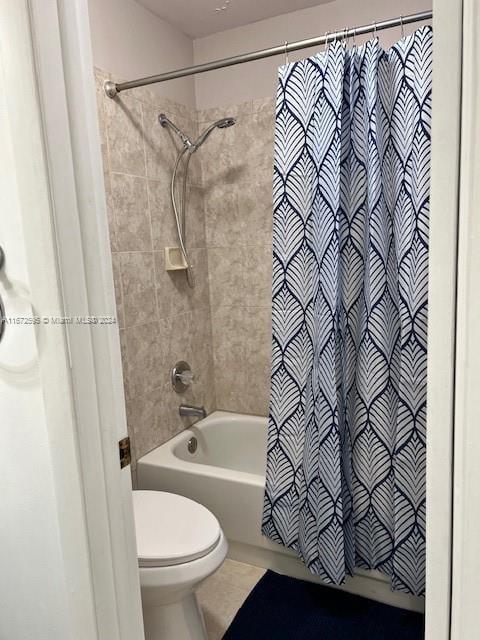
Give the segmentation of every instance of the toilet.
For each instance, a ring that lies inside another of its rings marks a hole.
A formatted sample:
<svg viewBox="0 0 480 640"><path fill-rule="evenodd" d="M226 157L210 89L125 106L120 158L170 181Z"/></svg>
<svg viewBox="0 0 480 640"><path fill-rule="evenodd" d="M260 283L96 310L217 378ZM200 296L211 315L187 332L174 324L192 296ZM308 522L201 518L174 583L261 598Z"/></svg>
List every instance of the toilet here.
<svg viewBox="0 0 480 640"><path fill-rule="evenodd" d="M134 515L145 635L145 640L207 640L202 612L198 605L195 591L202 581L218 569L225 559L228 547L226 539L216 517L205 507L183 496L159 491L137 491L133 492Z"/></svg>

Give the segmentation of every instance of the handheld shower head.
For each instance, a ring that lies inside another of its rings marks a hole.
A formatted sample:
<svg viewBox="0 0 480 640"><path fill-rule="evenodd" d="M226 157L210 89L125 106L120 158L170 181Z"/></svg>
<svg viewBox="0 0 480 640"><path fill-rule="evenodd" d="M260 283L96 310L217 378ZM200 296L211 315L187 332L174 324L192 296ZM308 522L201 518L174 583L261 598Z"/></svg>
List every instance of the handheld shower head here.
<svg viewBox="0 0 480 640"><path fill-rule="evenodd" d="M227 128L232 126L236 123L236 119L232 117L228 117L220 120L215 123L217 127L223 129L223 128Z"/></svg>
<svg viewBox="0 0 480 640"><path fill-rule="evenodd" d="M178 151L173 171L170 186L170 193L180 247L186 263L186 268L187 282L192 289L195 285L195 280L193 271L185 245L185 217L188 167L191 156L203 143L215 128L224 129L234 125L236 121L235 118L224 118L215 122L211 125L193 142L163 113L159 115L158 120L161 126L172 130L181 140L184 146ZM183 197L181 201L178 201L176 185L177 172L185 155L186 158L184 163L183 180Z"/></svg>
<svg viewBox="0 0 480 640"><path fill-rule="evenodd" d="M197 139L193 144L193 148L192 151L196 151L205 141L213 131L215 128L224 129L228 128L232 126L236 123L236 119L231 117L227 117L219 120L210 125Z"/></svg>

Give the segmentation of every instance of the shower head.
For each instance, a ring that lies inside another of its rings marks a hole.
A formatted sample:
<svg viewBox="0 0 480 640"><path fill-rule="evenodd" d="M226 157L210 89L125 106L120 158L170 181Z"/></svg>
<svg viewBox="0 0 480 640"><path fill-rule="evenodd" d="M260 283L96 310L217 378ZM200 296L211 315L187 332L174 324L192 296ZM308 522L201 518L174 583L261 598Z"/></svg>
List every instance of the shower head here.
<svg viewBox="0 0 480 640"><path fill-rule="evenodd" d="M232 126L236 123L236 119L231 117L227 117L219 120L210 125L197 139L193 144L194 149L193 147L192 151L195 151L202 145L212 132L215 128L224 129L228 128Z"/></svg>
<svg viewBox="0 0 480 640"><path fill-rule="evenodd" d="M227 128L232 126L236 123L236 119L231 117L227 117L220 120L215 123L217 127L223 129L223 128Z"/></svg>
<svg viewBox="0 0 480 640"><path fill-rule="evenodd" d="M180 138L184 146L185 150L187 150L191 153L195 152L206 140L215 128L224 129L233 126L236 122L236 118L229 117L218 120L211 125L199 136L195 142L192 142L189 137L180 130L164 113L159 115L158 120L162 127L167 127L174 131L176 135Z"/></svg>

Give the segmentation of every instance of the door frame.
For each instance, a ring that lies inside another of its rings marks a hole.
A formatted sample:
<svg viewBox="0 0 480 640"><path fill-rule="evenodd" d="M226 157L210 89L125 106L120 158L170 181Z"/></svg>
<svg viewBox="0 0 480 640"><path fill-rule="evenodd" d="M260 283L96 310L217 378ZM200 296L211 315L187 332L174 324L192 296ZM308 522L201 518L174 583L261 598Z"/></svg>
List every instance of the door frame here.
<svg viewBox="0 0 480 640"><path fill-rule="evenodd" d="M426 640L448 640L451 636L451 599L453 492L453 478L456 340L459 183L462 82L462 34L463 0L433 0L434 57L433 62L433 105L437 102L443 106L435 112L432 121L432 143L429 260L428 384L427 395L427 518L426 597Z"/></svg>
<svg viewBox="0 0 480 640"><path fill-rule="evenodd" d="M460 193L459 208L456 364L455 422L454 445L454 485L451 640L475 640L478 636L478 618L480 583L480 544L479 540L480 518L480 406L479 402L480 374L480 183L480 51L479 43L480 29L480 9L478 0L464 0L462 73L463 77Z"/></svg>
<svg viewBox="0 0 480 640"><path fill-rule="evenodd" d="M67 315L116 315L95 96L87 0L29 0L39 90L57 234L58 260ZM426 640L449 640L451 620L452 477L457 301L457 244L460 150L462 44L462 1L434 0L434 46L433 97L443 105L433 118L432 135L431 247L430 260L430 317L436 321L429 323L428 414L429 434L427 460L427 573ZM129 469L119 469L117 443L126 430L119 337L115 327L76 331L67 327L74 389L78 440L99 625L99 638L141 640L143 636Z"/></svg>
<svg viewBox="0 0 480 640"><path fill-rule="evenodd" d="M103 178L100 137L97 116L87 0L27 0L37 79L37 88L43 127L44 142L56 238L58 272L62 290L64 314L69 317L116 316L116 310ZM119 333L115 325L89 326L65 325L71 368L72 389L76 420L76 434L83 486L86 524L90 550L93 588L96 609L98 640L144 640L134 525L130 467L120 468L118 443L127 433Z"/></svg>

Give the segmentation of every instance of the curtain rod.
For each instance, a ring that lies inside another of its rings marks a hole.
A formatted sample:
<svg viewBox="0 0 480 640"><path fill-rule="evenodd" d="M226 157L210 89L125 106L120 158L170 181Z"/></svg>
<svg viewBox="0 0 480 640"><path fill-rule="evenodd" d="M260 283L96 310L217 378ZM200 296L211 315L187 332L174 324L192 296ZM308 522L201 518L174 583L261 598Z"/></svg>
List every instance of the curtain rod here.
<svg viewBox="0 0 480 640"><path fill-rule="evenodd" d="M316 46L321 46L331 41L353 37L409 24L432 19L433 14L431 10L379 22L354 28L350 28L326 34L322 36L280 45L274 47L184 68L127 82L117 83L110 81L105 82L104 88L107 95L112 98L122 91L192 75L266 58Z"/></svg>

